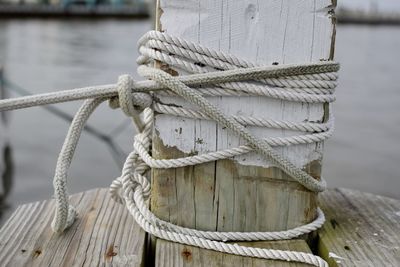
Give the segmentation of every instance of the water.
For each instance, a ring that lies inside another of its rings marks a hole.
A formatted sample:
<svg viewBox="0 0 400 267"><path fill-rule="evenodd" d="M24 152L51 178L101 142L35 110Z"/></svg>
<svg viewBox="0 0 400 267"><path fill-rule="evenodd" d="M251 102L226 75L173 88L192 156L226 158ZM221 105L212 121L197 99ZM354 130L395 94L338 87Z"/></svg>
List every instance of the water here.
<svg viewBox="0 0 400 267"><path fill-rule="evenodd" d="M76 20L69 21L39 20L13 21L0 21L0 64L4 65L7 78L36 93L46 92L58 89L65 89L96 84L114 83L121 73L130 73L136 77L136 59L138 55L136 45L138 38L153 26L147 21L124 21L104 20L100 21ZM9 212L19 204L52 197L52 178L57 157L68 128L68 123L57 117L50 114L42 108L31 108L33 109L16 111L11 114L10 135L14 154L15 172L13 188L7 202L10 206ZM119 176L120 170L108 148L104 143L84 132L78 146L69 174L68 190L72 193L96 187L107 187L115 177ZM126 129L116 136L115 140L126 153L131 150L133 128L126 117L119 111L110 110L106 105L101 105L88 122L108 135L121 124L127 125ZM70 114L74 114L81 103L67 103L56 106Z"/></svg>
<svg viewBox="0 0 400 267"><path fill-rule="evenodd" d="M324 173L330 186L348 187L383 195L400 198L400 131L400 113L398 109L400 98L400 77L399 72L400 48L400 27L338 26L336 58L342 63L340 85L337 89L337 101L334 107L336 122L336 130L333 138L327 142L325 157Z"/></svg>
<svg viewBox="0 0 400 267"><path fill-rule="evenodd" d="M347 187L393 197L400 198L399 154L400 144L397 139L400 135L400 114L397 109L400 98L400 78L398 65L400 41L400 28L386 27L338 26L336 56L342 64L342 69L335 110L337 126L334 137L327 143L323 172L331 187ZM135 74L136 40L151 27L150 21L125 21L107 20L95 21L13 20L0 22L0 65L5 65L7 78L36 93L98 84L115 82L117 76L122 73ZM14 154L15 170L12 191L7 201L9 205L6 216L19 204L50 198L52 194L52 178L57 156L69 124L40 108L27 109L11 113L10 136ZM82 137L70 170L69 191L73 193L96 187L107 187L113 178L119 175L120 170L108 148L104 143L86 133ZM132 128L120 111L113 111L103 104L88 122L105 133L110 133L120 125L128 125L114 138L126 154L131 148ZM60 109L72 114L77 110L79 103L58 104Z"/></svg>

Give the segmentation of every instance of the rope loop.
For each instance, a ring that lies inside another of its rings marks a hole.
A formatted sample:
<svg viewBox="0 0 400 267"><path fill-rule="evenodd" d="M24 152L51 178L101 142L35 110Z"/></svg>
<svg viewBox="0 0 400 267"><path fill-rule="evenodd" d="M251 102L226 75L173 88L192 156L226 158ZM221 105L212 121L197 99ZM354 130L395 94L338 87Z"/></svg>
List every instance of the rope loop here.
<svg viewBox="0 0 400 267"><path fill-rule="evenodd" d="M117 87L118 97L110 98L109 102L109 106L114 109L120 107L123 112L129 117L137 116L146 108L151 106L153 101L151 95L147 93L137 92L131 92L135 87L135 82L131 75L125 74L118 77Z"/></svg>
<svg viewBox="0 0 400 267"><path fill-rule="evenodd" d="M121 176L115 179L110 186L110 192L113 199L125 205L137 223L147 232L157 237L179 243L237 255L269 259L300 262L322 267L328 267L327 263L319 257L309 253L245 247L224 242L228 241L281 240L295 238L315 230L323 225L325 217L319 208L315 220L305 225L279 232L218 232L202 231L181 227L159 219L149 210L148 201L151 191L149 172L150 168L176 168L234 157L255 151L311 191L320 192L326 188L325 179L318 180L275 151L273 147L317 143L325 140L332 135L334 119L330 111L327 121L313 122L275 120L267 117L263 118L248 116L233 116L225 114L208 100L205 96L256 96L306 104L311 103L323 105L329 104L335 100L335 89L338 76L339 64L332 62L321 62L304 64L271 66L260 66L235 56L211 49L165 33L150 31L139 40L138 74L152 81L135 82L130 75L121 75L116 85L105 85L0 101L0 111L82 99L87 99L75 115L58 158L53 182L56 202L56 211L52 224L53 232L60 233L71 226L77 214L74 208L69 205L67 190L67 175L79 138L87 120L91 114L103 101L108 100L111 108L121 108L126 115L132 118L137 130L132 151L128 156L123 167ZM154 159L151 153L151 145L155 112L171 116L177 116L200 120L212 120L236 134L248 144L240 146L193 156L173 159ZM257 138L246 125L294 131L296 135L290 136ZM190 103L184 107L162 103L158 98L166 95L179 97ZM155 62L160 62L177 72L189 75L175 77L162 70L153 68Z"/></svg>

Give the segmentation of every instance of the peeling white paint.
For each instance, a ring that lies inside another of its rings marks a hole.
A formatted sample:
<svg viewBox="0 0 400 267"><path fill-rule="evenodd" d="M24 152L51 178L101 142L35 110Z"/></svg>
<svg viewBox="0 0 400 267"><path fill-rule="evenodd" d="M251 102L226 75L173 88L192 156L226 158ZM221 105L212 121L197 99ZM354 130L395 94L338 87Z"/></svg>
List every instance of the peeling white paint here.
<svg viewBox="0 0 400 267"><path fill-rule="evenodd" d="M329 58L327 47L330 47L332 30L330 17L316 11L331 5L331 0L316 1L312 0L300 1L276 1L272 0L258 1L254 0L224 1L202 0L204 1L160 0L160 7L165 11L160 19L163 30L167 32L210 47L234 54L243 58L262 64L308 62ZM155 128L160 133L160 137L166 146L174 147L186 153L204 153L238 146L244 144L242 140L230 132L221 128L211 121L186 119L159 114L156 118ZM297 122L301 122L309 120L317 121L322 119L324 112L322 104L304 104L259 97L210 97L209 100L220 108L225 114L255 116ZM323 151L323 143L276 148L278 152L293 162L296 166L301 167L312 161L322 159ZM254 152L235 158L237 162L243 165L270 167L271 163ZM294 131L248 127L257 137L288 136L300 133ZM163 103L171 103L194 108L181 100L170 97L162 97ZM300 16L288 16L292 12L298 12ZM258 14L260 10L264 11L262 17ZM196 4L196 12L192 9ZM179 16L174 15L179 11Z"/></svg>

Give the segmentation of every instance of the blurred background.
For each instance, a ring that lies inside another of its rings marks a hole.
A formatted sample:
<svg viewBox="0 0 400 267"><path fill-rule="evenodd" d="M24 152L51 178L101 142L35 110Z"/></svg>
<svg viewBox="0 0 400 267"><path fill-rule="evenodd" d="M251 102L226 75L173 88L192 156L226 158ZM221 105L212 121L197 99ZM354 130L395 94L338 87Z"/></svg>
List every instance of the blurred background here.
<svg viewBox="0 0 400 267"><path fill-rule="evenodd" d="M343 0L338 3L337 18L336 58L342 65L340 84L337 90L337 101L334 105L336 121L336 133L326 144L324 159L323 173L330 187L347 187L400 199L400 141L400 113L398 109L400 98L399 52L400 44L400 0ZM0 65L3 69L0 75L0 97L3 98L97 84L113 83L121 73L136 74L136 40L153 26L148 14L149 7L145 1L123 0L0 0ZM0 225L19 204L51 198L53 189L52 181L55 164L72 115L76 112L80 103L67 103L45 108L41 107L3 113L0 118ZM69 192L73 193L97 187L107 187L113 179L119 175L121 166L126 155L131 149L133 128L129 120L119 111L113 111L103 104L89 121L90 129L83 134L70 170Z"/></svg>

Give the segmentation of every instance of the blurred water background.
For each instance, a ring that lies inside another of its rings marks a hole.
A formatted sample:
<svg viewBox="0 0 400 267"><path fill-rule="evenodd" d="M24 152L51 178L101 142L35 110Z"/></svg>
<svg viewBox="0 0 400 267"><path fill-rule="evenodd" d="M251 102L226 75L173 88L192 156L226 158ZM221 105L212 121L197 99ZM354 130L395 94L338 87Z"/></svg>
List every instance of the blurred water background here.
<svg viewBox="0 0 400 267"><path fill-rule="evenodd" d="M336 58L342 65L340 84L337 90L337 101L334 105L336 120L336 133L326 144L323 173L331 187L346 187L393 197L400 198L400 141L400 113L398 109L400 101L399 49L400 45L400 27L339 25L337 29ZM0 20L0 65L5 66L5 77L33 93L41 93L59 89L65 89L95 84L114 83L120 73L130 73L136 77L136 40L152 27L150 20ZM10 114L9 137L13 152L15 171L12 181L12 189L7 199L3 221L18 204L51 198L53 192L52 179L57 156L68 128L69 124L40 107L26 110L14 111ZM113 111L103 104L88 123L105 134L112 136L123 153L112 153L107 144L87 133L83 134L70 170L69 191L73 193L97 187L107 187L120 172L119 159L131 149L133 128L126 117L119 111ZM57 104L62 111L72 114L78 109L79 103Z"/></svg>

